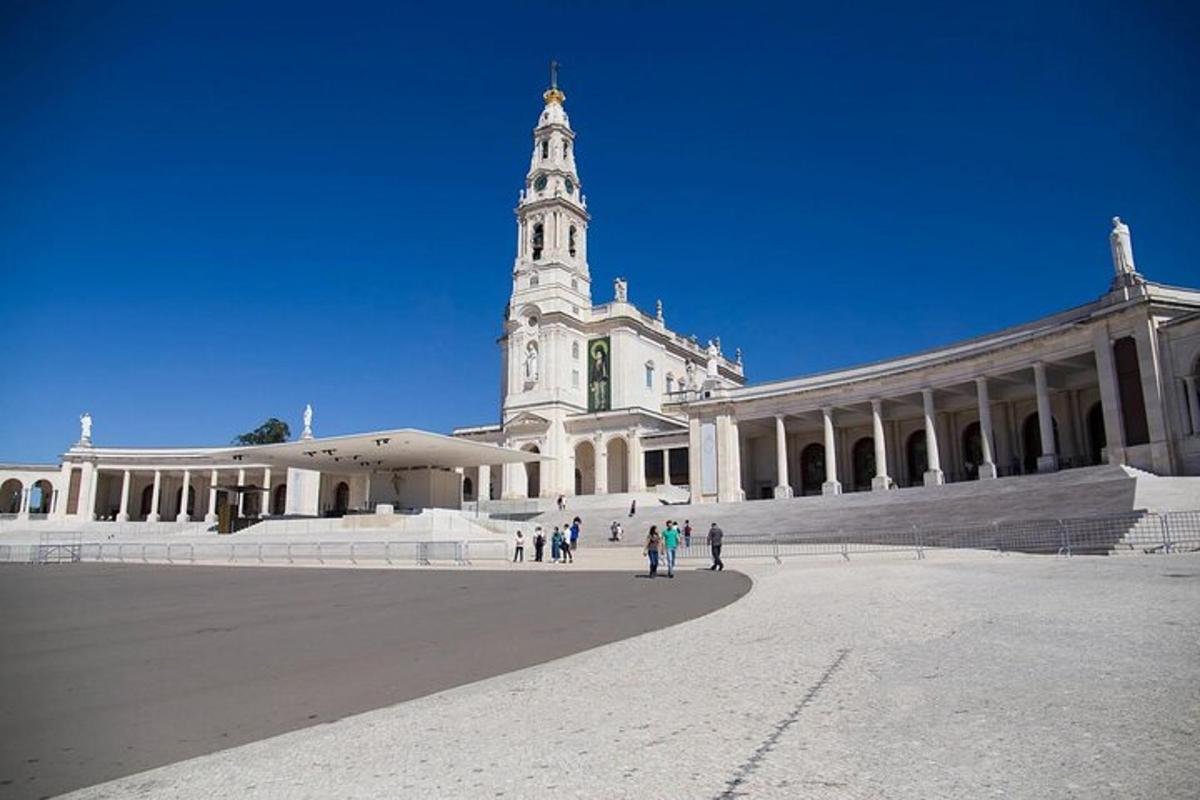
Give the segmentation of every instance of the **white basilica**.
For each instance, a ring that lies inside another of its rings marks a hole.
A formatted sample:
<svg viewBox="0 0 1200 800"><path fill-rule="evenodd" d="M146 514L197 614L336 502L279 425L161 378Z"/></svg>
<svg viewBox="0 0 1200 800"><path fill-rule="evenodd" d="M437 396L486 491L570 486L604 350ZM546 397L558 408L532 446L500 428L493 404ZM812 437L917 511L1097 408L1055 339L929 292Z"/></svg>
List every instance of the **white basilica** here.
<svg viewBox="0 0 1200 800"><path fill-rule="evenodd" d="M135 448L96 446L87 414L80 439L55 465L0 464L0 515L69 520L216 521L218 511L235 503L241 517L340 515L404 507L441 507L576 495L657 492L661 497L700 503L900 489L1112 463L1166 475L1200 475L1200 291L1152 283L1136 269L1129 227L1115 217L1110 237L1114 268L1106 291L1082 305L989 335L886 361L769 383L746 384L740 352L728 358L717 337L703 344L668 328L661 300L650 314L629 303L626 280L617 277L611 302L594 306L588 258L589 218L563 93L553 80L533 134L532 155L516 210L516 244L511 293L503 332L500 422L457 429L449 436L404 429L336 437L315 438L307 413L304 432L296 442L251 447Z"/></svg>

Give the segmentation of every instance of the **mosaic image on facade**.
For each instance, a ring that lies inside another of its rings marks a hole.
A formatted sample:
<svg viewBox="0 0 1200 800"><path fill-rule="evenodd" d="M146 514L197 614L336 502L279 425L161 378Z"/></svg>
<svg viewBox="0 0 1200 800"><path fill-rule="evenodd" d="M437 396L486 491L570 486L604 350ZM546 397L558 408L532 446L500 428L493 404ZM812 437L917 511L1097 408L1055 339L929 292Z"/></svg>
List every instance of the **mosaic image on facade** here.
<svg viewBox="0 0 1200 800"><path fill-rule="evenodd" d="M608 337L592 340L588 344L589 360L589 399L588 410L591 412L611 410L610 369L610 341Z"/></svg>

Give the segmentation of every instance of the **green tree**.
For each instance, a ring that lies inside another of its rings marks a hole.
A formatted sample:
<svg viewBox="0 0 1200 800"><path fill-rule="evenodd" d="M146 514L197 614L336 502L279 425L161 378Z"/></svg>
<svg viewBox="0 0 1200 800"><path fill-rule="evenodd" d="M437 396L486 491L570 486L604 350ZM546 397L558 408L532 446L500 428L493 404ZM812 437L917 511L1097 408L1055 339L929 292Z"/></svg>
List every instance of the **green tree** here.
<svg viewBox="0 0 1200 800"><path fill-rule="evenodd" d="M290 437L290 429L287 423L275 418L270 418L253 431L239 435L233 440L233 444L246 445L257 445L279 443L287 441Z"/></svg>

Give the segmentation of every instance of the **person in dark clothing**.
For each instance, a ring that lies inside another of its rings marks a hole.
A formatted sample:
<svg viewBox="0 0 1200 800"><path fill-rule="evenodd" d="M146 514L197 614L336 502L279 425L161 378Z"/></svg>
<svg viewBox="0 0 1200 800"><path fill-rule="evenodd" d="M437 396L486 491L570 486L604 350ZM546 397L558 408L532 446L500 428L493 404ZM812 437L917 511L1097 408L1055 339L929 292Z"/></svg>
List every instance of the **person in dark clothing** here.
<svg viewBox="0 0 1200 800"><path fill-rule="evenodd" d="M637 503L635 498L631 503L629 513L629 517L634 517L636 513L636 509Z"/></svg>
<svg viewBox="0 0 1200 800"><path fill-rule="evenodd" d="M684 543L684 548L690 548L691 544L692 528L689 521L685 519L685 524L683 529Z"/></svg>
<svg viewBox="0 0 1200 800"><path fill-rule="evenodd" d="M721 559L721 553L723 538L723 531L716 523L712 523L707 536L707 542L711 550L713 562L709 569L711 570L723 570L724 565Z"/></svg>
<svg viewBox="0 0 1200 800"><path fill-rule="evenodd" d="M543 562L543 556L546 539L541 527L539 525L535 530L534 541L533 539L534 549L534 562Z"/></svg>

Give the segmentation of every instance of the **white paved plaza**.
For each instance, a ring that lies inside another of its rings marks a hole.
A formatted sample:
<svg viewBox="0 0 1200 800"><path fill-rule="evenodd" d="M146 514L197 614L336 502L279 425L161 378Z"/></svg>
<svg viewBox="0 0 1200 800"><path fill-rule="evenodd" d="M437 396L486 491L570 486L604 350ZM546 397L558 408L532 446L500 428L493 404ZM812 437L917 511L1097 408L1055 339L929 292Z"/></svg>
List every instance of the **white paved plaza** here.
<svg viewBox="0 0 1200 800"><path fill-rule="evenodd" d="M351 798L405 797L918 798L1194 798L1200 785L1196 746L1200 717L1200 554L1075 559L939 552L928 559L795 560L782 565L738 564L756 580L754 590L738 602L694 621L427 697L169 766L74 794L80 798L170 797ZM552 598L530 614L553 614Z"/></svg>

